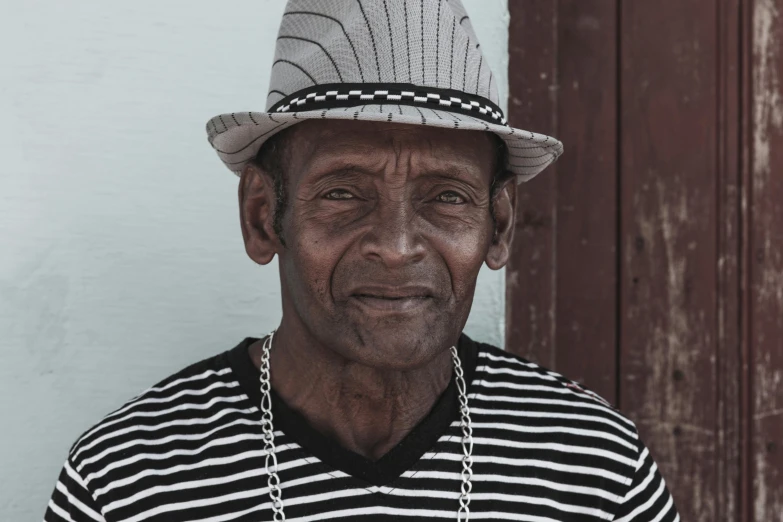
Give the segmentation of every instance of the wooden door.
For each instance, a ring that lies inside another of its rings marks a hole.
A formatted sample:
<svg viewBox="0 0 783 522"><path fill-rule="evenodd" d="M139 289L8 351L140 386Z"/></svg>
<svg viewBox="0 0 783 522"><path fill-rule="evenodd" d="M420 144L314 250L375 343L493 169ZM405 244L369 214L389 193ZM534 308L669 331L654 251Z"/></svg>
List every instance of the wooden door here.
<svg viewBox="0 0 783 522"><path fill-rule="evenodd" d="M510 0L509 120L512 125L557 136L565 143L565 154L541 176L519 187L519 207L512 262L507 271L507 348L582 382L621 408L638 426L672 491L683 521L783 521L783 83L783 0Z"/></svg>

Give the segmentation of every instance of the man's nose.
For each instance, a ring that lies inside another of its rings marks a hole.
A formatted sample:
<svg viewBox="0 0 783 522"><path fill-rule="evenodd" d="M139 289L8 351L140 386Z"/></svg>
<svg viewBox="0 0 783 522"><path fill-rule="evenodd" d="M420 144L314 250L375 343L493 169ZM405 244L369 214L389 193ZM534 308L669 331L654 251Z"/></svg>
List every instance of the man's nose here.
<svg viewBox="0 0 783 522"><path fill-rule="evenodd" d="M410 201L392 201L384 198L377 206L371 219L372 225L362 238L361 249L362 255L369 259L382 262L390 269L419 261L424 257L425 245L418 224L418 219L414 208Z"/></svg>

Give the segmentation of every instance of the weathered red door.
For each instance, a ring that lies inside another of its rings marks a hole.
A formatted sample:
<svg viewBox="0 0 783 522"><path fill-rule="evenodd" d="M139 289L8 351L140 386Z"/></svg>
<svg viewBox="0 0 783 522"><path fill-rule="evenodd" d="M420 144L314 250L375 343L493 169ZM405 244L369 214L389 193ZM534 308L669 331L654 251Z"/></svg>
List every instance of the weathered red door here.
<svg viewBox="0 0 783 522"><path fill-rule="evenodd" d="M510 123L554 135L563 140L567 151L548 172L519 188L519 212L512 263L507 272L507 348L581 381L621 408L638 426L667 480L684 521L783 521L783 84L783 0L510 0Z"/></svg>

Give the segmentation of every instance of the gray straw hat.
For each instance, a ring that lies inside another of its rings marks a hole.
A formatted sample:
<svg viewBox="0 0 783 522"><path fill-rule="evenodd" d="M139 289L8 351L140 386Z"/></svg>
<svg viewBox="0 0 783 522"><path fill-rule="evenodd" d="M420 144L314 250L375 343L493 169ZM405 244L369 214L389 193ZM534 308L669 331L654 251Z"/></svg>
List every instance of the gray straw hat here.
<svg viewBox="0 0 783 522"><path fill-rule="evenodd" d="M255 156L263 143L277 132L306 119L346 119L404 123L457 129L490 131L502 138L508 146L508 170L516 174L519 182L530 180L563 153L563 144L552 137L510 127L498 103L498 94L493 75L482 55L479 44L461 0L289 0L280 25L265 112L238 112L219 115L209 120L206 127L209 141L227 167L238 175L247 161Z"/></svg>

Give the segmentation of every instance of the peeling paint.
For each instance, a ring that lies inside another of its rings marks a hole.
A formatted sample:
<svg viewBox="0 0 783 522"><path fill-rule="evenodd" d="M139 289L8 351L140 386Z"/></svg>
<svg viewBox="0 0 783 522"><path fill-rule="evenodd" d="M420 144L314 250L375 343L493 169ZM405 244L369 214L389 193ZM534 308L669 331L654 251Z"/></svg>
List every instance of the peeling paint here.
<svg viewBox="0 0 783 522"><path fill-rule="evenodd" d="M783 101L781 97L778 69L779 57L779 36L776 30L778 10L775 0L757 0L754 5L753 22L753 52L756 65L753 69L753 80L754 84L753 105L754 132L753 137L754 161L754 182L757 189L763 186L771 170L769 153L770 149L769 131L773 128L779 131L783 125Z"/></svg>
<svg viewBox="0 0 783 522"><path fill-rule="evenodd" d="M774 0L756 0L754 4L752 46L753 161L750 203L747 214L752 224L752 305L755 311L752 321L753 335L753 413L752 443L753 481L753 503L754 521L783 521L783 475L778 465L781 458L773 453L776 446L769 438L780 434L783 423L783 394L781 388L783 373L780 334L783 330L783 250L781 224L783 209L778 206L783 185L778 178L781 158L778 151L783 137L783 98L780 81L781 58L780 49L781 40L779 3Z"/></svg>

